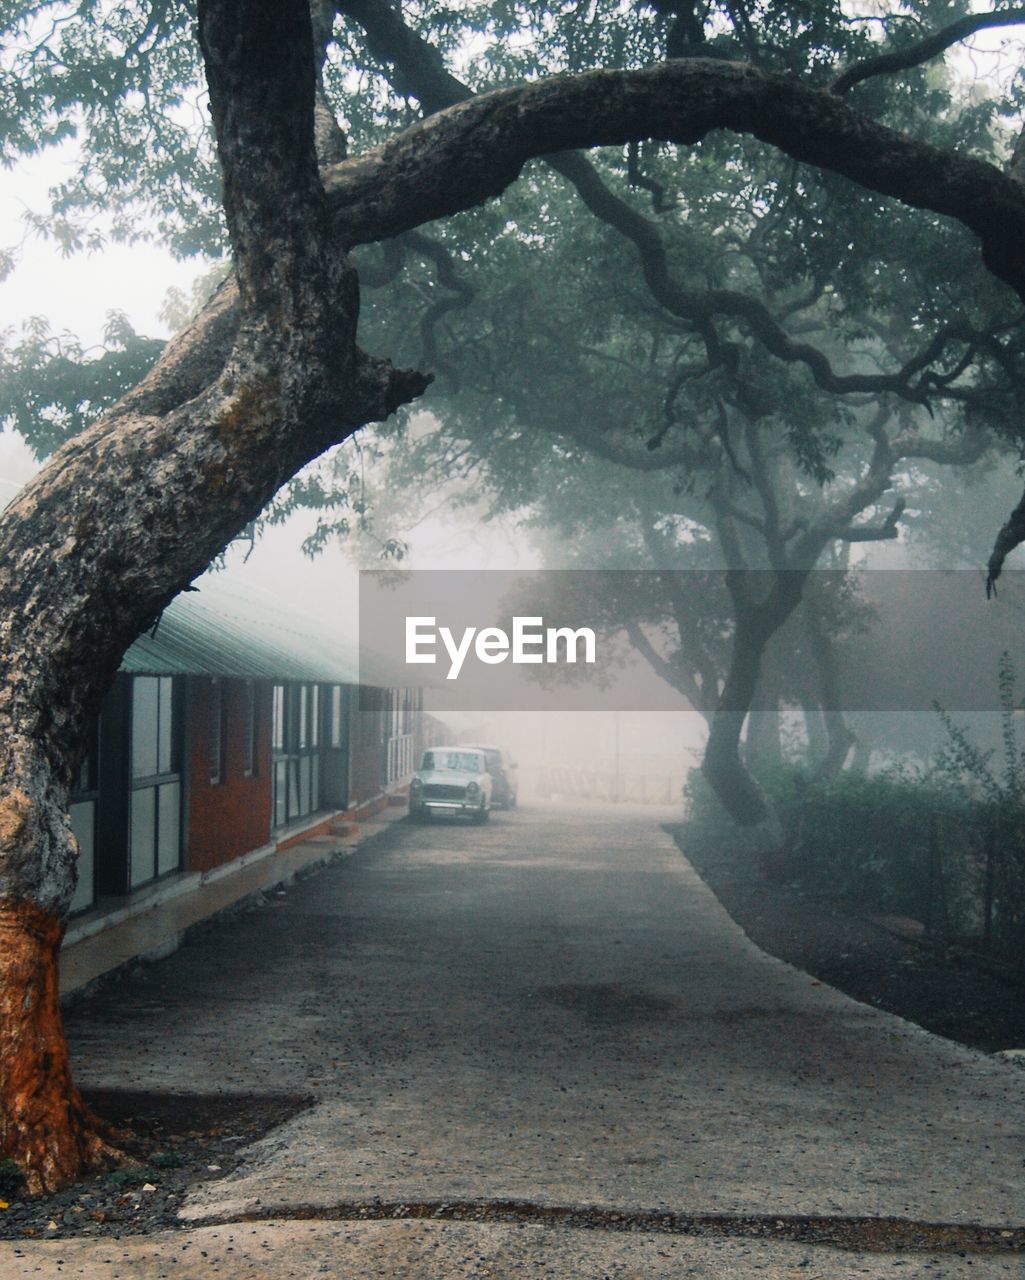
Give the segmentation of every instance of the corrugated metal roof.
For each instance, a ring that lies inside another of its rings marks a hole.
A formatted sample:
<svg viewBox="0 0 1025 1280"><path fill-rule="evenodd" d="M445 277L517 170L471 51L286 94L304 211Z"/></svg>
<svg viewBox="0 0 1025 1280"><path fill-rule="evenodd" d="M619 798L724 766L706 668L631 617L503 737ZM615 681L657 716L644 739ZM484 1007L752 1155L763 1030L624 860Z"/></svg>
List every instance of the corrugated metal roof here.
<svg viewBox="0 0 1025 1280"><path fill-rule="evenodd" d="M381 670L376 671L372 653L358 652L350 639L330 633L326 625L304 616L268 595L258 597L235 587L181 594L167 607L153 632L140 636L127 651L120 668L130 674L163 675L196 675L354 684L378 684L387 681Z"/></svg>

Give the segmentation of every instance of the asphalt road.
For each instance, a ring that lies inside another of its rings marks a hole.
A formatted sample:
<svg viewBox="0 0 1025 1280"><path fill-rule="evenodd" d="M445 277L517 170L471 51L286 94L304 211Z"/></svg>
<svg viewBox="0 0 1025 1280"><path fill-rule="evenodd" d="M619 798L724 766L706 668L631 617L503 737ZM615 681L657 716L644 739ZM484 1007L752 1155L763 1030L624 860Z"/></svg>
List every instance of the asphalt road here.
<svg viewBox="0 0 1025 1280"><path fill-rule="evenodd" d="M310 1091L319 1104L257 1144L233 1176L205 1184L185 1206L192 1230L138 1241L41 1243L23 1255L21 1275L62 1258L61 1275L285 1276L332 1275L637 1277L716 1276L1019 1276L1023 1256L978 1254L970 1242L972 1223L1008 1230L1025 1224L1025 1073L844 997L759 951L733 924L657 824L672 814L626 806L587 810L548 805L498 815L484 828L446 821L396 824L368 850L205 936L121 988L99 1016L73 1015L68 1024L80 1082L94 1086L219 1091ZM482 1203L481 1222L352 1221L362 1205L391 1217L445 1215ZM738 1239L687 1236L704 1214L747 1220ZM505 1221L488 1220L493 1202L516 1202Z"/></svg>

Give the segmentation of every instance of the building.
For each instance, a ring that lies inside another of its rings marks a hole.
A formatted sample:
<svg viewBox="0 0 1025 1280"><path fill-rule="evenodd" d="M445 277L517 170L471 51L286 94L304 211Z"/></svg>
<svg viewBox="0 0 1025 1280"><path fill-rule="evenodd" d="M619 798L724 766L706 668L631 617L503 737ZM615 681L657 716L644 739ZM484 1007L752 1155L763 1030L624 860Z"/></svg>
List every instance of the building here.
<svg viewBox="0 0 1025 1280"><path fill-rule="evenodd" d="M79 880L72 913L111 914L152 893L156 885L219 875L364 814L404 788L428 733L422 713L422 691L376 686L365 654L361 669L353 647L275 601L224 587L182 595L167 608L155 628L132 645L103 707L96 735L71 797L71 818L80 847Z"/></svg>

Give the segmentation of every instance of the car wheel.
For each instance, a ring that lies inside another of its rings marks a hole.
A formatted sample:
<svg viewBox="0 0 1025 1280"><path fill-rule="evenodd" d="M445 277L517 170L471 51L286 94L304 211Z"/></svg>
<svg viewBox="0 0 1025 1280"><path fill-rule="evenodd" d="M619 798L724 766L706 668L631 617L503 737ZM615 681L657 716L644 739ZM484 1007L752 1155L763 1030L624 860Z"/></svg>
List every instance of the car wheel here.
<svg viewBox="0 0 1025 1280"><path fill-rule="evenodd" d="M490 809L483 806L472 814L472 820L475 824L480 825L488 821L490 816Z"/></svg>

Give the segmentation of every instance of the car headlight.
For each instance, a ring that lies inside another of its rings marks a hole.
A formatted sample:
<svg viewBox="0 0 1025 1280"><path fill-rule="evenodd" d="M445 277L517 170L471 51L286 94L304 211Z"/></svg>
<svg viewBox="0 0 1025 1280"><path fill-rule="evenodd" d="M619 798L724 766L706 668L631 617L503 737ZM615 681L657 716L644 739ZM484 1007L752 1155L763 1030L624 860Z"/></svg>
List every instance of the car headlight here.
<svg viewBox="0 0 1025 1280"><path fill-rule="evenodd" d="M410 783L410 791L412 792L421 790L423 786L423 782L420 778L415 776Z"/></svg>
<svg viewBox="0 0 1025 1280"><path fill-rule="evenodd" d="M467 784L466 793L468 797L473 797L479 794L480 790L479 783L472 781Z"/></svg>

